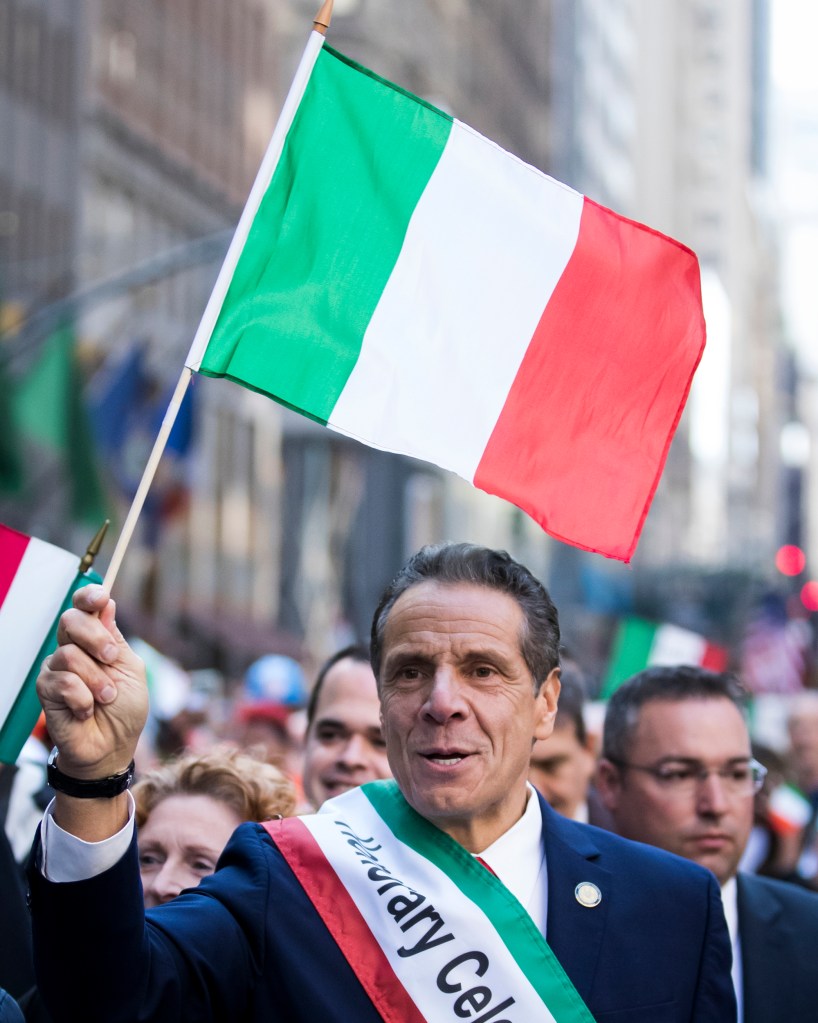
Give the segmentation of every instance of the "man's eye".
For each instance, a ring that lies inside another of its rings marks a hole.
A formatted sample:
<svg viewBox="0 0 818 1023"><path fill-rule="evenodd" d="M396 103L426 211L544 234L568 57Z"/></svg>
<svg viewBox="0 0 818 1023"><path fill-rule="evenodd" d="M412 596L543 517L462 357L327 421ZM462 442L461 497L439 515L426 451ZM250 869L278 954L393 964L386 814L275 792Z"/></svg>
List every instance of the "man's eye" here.
<svg viewBox="0 0 818 1023"><path fill-rule="evenodd" d="M660 769L657 776L663 781L674 783L685 782L695 777L696 773L692 768L686 767L673 767Z"/></svg>
<svg viewBox="0 0 818 1023"><path fill-rule="evenodd" d="M729 769L726 776L731 780L737 782L745 782L751 775L751 770L749 765L736 765Z"/></svg>
<svg viewBox="0 0 818 1023"><path fill-rule="evenodd" d="M475 676L479 678L490 678L494 676L495 672L493 668L487 665L481 665L476 667L474 671Z"/></svg>
<svg viewBox="0 0 818 1023"><path fill-rule="evenodd" d="M338 741L342 733L336 728L318 728L316 731L316 737L321 741L327 743Z"/></svg>

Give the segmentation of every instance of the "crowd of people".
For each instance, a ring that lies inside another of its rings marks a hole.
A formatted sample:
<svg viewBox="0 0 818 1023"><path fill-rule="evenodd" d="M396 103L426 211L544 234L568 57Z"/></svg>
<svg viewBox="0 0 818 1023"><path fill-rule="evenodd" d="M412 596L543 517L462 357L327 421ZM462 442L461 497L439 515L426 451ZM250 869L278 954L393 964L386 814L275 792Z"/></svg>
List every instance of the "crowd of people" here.
<svg viewBox="0 0 818 1023"><path fill-rule="evenodd" d="M55 1020L282 1020L473 1019L497 1023L546 1019L624 1021L807 1021L817 1017L818 983L809 959L818 931L818 692L795 700L788 721L789 749L781 755L752 746L745 693L736 677L686 665L645 669L610 697L601 736L589 728L582 669L560 653L558 613L540 582L506 554L460 543L422 549L405 565L375 610L370 647L350 646L331 656L307 687L293 662L275 655L253 666L229 727L168 758L145 753L143 731L148 711L144 666L116 627L113 606L99 586L81 591L60 625L60 647L44 665L38 685L45 713L25 759L39 768L0 775L0 879L5 926L0 931L0 1023Z"/></svg>

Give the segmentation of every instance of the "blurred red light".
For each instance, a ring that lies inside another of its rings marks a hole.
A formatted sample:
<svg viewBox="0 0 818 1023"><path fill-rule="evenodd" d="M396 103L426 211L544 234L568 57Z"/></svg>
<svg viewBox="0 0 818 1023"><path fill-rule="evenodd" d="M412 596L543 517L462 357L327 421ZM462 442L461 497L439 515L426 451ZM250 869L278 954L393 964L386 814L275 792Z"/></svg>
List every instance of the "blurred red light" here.
<svg viewBox="0 0 818 1023"><path fill-rule="evenodd" d="M804 553L798 546L792 545L785 545L780 547L776 554L775 559L776 568L783 574L789 576L795 576L799 574L804 570L806 563L806 557Z"/></svg>
<svg viewBox="0 0 818 1023"><path fill-rule="evenodd" d="M818 581L811 580L804 584L801 590L801 600L805 608L810 611L814 612L818 611Z"/></svg>

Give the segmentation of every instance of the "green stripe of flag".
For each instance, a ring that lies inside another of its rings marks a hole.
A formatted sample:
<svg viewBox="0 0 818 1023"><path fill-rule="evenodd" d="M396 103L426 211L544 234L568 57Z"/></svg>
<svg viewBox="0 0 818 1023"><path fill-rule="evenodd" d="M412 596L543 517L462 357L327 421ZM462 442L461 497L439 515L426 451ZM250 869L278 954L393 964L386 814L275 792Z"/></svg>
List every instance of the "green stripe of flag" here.
<svg viewBox="0 0 818 1023"><path fill-rule="evenodd" d="M362 791L398 839L439 867L463 893L483 910L534 988L558 1023L593 1023L593 1018L562 967L528 914L500 880L481 865L460 845L421 816L408 804L394 781L368 783L362 786Z"/></svg>
<svg viewBox="0 0 818 1023"><path fill-rule="evenodd" d="M451 117L422 102L325 46L319 55L283 149L280 161L255 217L201 365L203 374L229 377L325 423L357 360L365 331L402 247L410 217L443 152L452 127Z"/></svg>
<svg viewBox="0 0 818 1023"><path fill-rule="evenodd" d="M96 572L90 571L76 577L51 628L42 645L29 673L14 702L5 721L0 726L0 763L14 764L37 721L41 708L36 691L36 682L43 660L57 649L57 631L61 614L72 607L74 591L92 582L101 583L102 579Z"/></svg>
<svg viewBox="0 0 818 1023"><path fill-rule="evenodd" d="M602 699L608 699L622 683L647 666L657 629L656 623L635 617L629 617L619 623L614 641L611 656L600 694Z"/></svg>

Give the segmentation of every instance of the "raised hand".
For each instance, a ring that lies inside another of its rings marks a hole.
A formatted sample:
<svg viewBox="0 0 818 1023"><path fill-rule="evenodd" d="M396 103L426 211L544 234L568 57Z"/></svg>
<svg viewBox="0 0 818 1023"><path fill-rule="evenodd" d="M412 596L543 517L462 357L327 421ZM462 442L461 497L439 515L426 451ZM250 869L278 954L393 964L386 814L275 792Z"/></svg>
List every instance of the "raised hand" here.
<svg viewBox="0 0 818 1023"><path fill-rule="evenodd" d="M143 662L129 647L115 623L115 603L100 585L89 585L77 591L73 599L74 607L61 616L58 632L58 648L43 664L37 683L37 692L45 712L48 731L59 750L58 765L63 773L79 779L96 779L119 773L127 768L133 758L137 742L147 717L148 695Z"/></svg>

